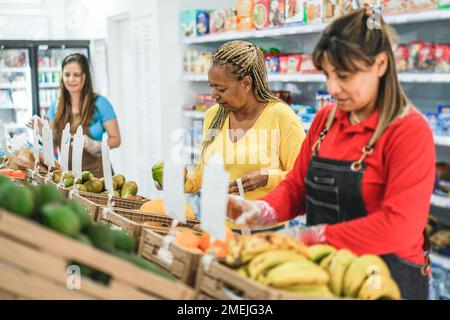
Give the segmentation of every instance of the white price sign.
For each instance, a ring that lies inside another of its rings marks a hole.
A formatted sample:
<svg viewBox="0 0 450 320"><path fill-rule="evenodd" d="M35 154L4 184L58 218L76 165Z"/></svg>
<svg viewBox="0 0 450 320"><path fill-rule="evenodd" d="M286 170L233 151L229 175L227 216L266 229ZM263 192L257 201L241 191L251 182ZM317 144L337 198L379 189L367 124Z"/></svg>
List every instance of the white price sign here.
<svg viewBox="0 0 450 320"><path fill-rule="evenodd" d="M35 161L39 161L39 117L36 115L34 115L33 118L33 143L32 150Z"/></svg>
<svg viewBox="0 0 450 320"><path fill-rule="evenodd" d="M76 178L80 179L82 178L81 173L82 175L82 161L84 144L84 140L83 129L81 125L79 125L73 140L72 161L72 170L75 177Z"/></svg>
<svg viewBox="0 0 450 320"><path fill-rule="evenodd" d="M6 155L7 151L7 136L6 129L2 121L0 121L0 150L4 151Z"/></svg>
<svg viewBox="0 0 450 320"><path fill-rule="evenodd" d="M228 188L229 174L225 171L222 157L216 154L211 159L205 167L203 173L201 199L201 217L200 217L202 228L210 234L212 238L225 241L226 234L225 230L228 195Z"/></svg>
<svg viewBox="0 0 450 320"><path fill-rule="evenodd" d="M103 172L105 185L106 189L110 195L114 195L111 167L110 161L109 148L107 142L108 138L107 133L104 133L102 139L102 158Z"/></svg>
<svg viewBox="0 0 450 320"><path fill-rule="evenodd" d="M54 150L53 145L53 137L51 128L50 128L48 120L46 119L43 124L42 131L43 146L44 152L44 161L45 165L49 168L54 168L55 166Z"/></svg>
<svg viewBox="0 0 450 320"><path fill-rule="evenodd" d="M61 168L63 172L67 172L69 169L69 152L71 136L70 131L70 123L67 123L62 133L61 142L61 149L60 162Z"/></svg>
<svg viewBox="0 0 450 320"><path fill-rule="evenodd" d="M169 161L165 161L164 164L163 185L164 187L163 193L164 201L164 210L166 214L175 219L182 222L185 222L184 201L184 166L181 164L177 164L169 158Z"/></svg>

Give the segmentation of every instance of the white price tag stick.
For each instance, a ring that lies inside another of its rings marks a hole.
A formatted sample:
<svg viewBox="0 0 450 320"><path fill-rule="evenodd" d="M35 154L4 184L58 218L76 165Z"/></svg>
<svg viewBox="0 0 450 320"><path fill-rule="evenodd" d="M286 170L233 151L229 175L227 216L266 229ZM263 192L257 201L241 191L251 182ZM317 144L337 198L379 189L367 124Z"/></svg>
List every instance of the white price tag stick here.
<svg viewBox="0 0 450 320"><path fill-rule="evenodd" d="M51 128L50 127L47 118L44 122L42 130L43 139L44 155L44 161L45 165L50 169L48 171L55 166L54 152L53 143L53 137Z"/></svg>
<svg viewBox="0 0 450 320"><path fill-rule="evenodd" d="M72 158L72 171L76 179L82 179L82 161L84 144L84 140L83 129L81 125L77 127L76 135L75 133L73 141Z"/></svg>
<svg viewBox="0 0 450 320"><path fill-rule="evenodd" d="M39 158L39 118L36 114L33 117L33 145L32 150L35 161L34 170L32 174L33 174L33 181L34 179L34 175L37 171L38 170Z"/></svg>
<svg viewBox="0 0 450 320"><path fill-rule="evenodd" d="M164 210L167 215L178 221L185 222L184 201L184 166L181 164L177 164L170 159L164 162L164 170L163 181L164 189L163 193L164 201Z"/></svg>
<svg viewBox="0 0 450 320"><path fill-rule="evenodd" d="M228 188L229 174L225 171L222 157L216 154L211 159L209 163L205 167L203 171L201 203L201 217L200 217L202 228L210 234L211 240L216 239L224 241L226 240L225 224L226 224L226 214L228 198Z"/></svg>
<svg viewBox="0 0 450 320"><path fill-rule="evenodd" d="M102 139L102 161L103 169L104 181L106 189L109 195L113 196L114 194L114 190L113 185L111 168L109 151L109 147L107 143L108 138L107 133L104 133Z"/></svg>
<svg viewBox="0 0 450 320"><path fill-rule="evenodd" d="M70 131L70 125L71 124L67 123L62 133L61 142L60 164L61 166L62 172L67 172L69 169L69 152L71 136Z"/></svg>

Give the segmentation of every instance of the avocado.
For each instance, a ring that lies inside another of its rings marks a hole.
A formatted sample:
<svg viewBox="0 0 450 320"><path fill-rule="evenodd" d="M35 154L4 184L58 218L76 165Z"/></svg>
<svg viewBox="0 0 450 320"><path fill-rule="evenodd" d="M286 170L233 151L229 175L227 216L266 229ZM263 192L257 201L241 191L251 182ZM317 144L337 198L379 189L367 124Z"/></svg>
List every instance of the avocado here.
<svg viewBox="0 0 450 320"><path fill-rule="evenodd" d="M62 171L60 170L55 170L53 173L53 182L57 184L60 183L61 179Z"/></svg>
<svg viewBox="0 0 450 320"><path fill-rule="evenodd" d="M125 176L124 176L120 174L117 174L112 177L114 182L115 182L117 186L114 190L122 189L122 188L126 181Z"/></svg>
<svg viewBox="0 0 450 320"><path fill-rule="evenodd" d="M85 185L81 184L78 185L78 190L80 191L87 192L87 189Z"/></svg>
<svg viewBox="0 0 450 320"><path fill-rule="evenodd" d="M92 242L94 246L98 248L107 252L113 253L115 250L115 237L108 225L102 224L92 224L87 227L85 232L88 236Z"/></svg>
<svg viewBox="0 0 450 320"><path fill-rule="evenodd" d="M3 175L0 174L0 188L3 184L12 183L10 179L7 176Z"/></svg>
<svg viewBox="0 0 450 320"><path fill-rule="evenodd" d="M69 188L73 186L75 181L75 177L71 176L64 178L63 180L63 184L65 188Z"/></svg>
<svg viewBox="0 0 450 320"><path fill-rule="evenodd" d="M114 196L117 197L121 197L120 192L118 190L114 190Z"/></svg>
<svg viewBox="0 0 450 320"><path fill-rule="evenodd" d="M33 213L34 207L34 203L32 191L28 188L11 183L3 182L0 187L0 207L1 207L13 213L26 217L30 217Z"/></svg>
<svg viewBox="0 0 450 320"><path fill-rule="evenodd" d="M86 183L85 182L90 180L94 178L94 176L91 172L87 171L83 171L82 174L82 183Z"/></svg>
<svg viewBox="0 0 450 320"><path fill-rule="evenodd" d="M123 198L129 195L135 196L136 195L138 191L138 187L136 183L132 181L127 181L123 186L121 191L121 195Z"/></svg>
<svg viewBox="0 0 450 320"><path fill-rule="evenodd" d="M76 234L75 239L76 239L83 243L84 244L89 246L93 246L92 242L88 236L84 234L81 233L77 235Z"/></svg>
<svg viewBox="0 0 450 320"><path fill-rule="evenodd" d="M43 184L36 187L37 191L34 195L40 197L38 202L40 205L44 205L51 202L62 202L63 198L61 194L57 189L55 186Z"/></svg>
<svg viewBox="0 0 450 320"><path fill-rule="evenodd" d="M78 202L73 200L67 200L65 203L67 207L69 207L77 216L80 221L80 226L82 231L83 230L92 224L92 219L90 214L89 214L84 206Z"/></svg>
<svg viewBox="0 0 450 320"><path fill-rule="evenodd" d="M135 241L133 237L132 237L127 233L123 231L119 230L115 229L117 230L112 230L112 232L115 238L115 249L120 250L131 253L135 251Z"/></svg>
<svg viewBox="0 0 450 320"><path fill-rule="evenodd" d="M77 215L66 205L61 204L57 203L50 203L42 206L42 220L44 224L52 229L61 233L68 236L73 237L79 233L81 228L81 224L79 219Z"/></svg>

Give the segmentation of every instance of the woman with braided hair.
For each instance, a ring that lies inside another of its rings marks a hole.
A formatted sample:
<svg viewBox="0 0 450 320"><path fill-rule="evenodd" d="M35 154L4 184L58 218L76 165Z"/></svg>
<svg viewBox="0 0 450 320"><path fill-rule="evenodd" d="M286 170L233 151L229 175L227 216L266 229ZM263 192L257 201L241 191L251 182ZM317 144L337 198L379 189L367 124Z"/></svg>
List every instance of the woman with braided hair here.
<svg viewBox="0 0 450 320"><path fill-rule="evenodd" d="M256 201L243 200L230 196L228 215L239 224L262 225L285 221L299 214L306 214L307 228L291 228L285 231L304 243L309 244L327 243L337 248L347 248L357 255L368 254L380 255L389 267L392 276L399 286L403 299L427 299L429 270L428 247L425 232L435 174L435 151L432 132L424 117L415 109L404 93L397 78L394 55L391 44L393 33L381 17L377 28L370 25L372 14L360 9L334 20L322 33L313 53L313 60L316 67L324 72L327 79L327 88L337 101L337 105L324 108L315 117L293 169L275 190Z"/></svg>
<svg viewBox="0 0 450 320"><path fill-rule="evenodd" d="M263 196L275 188L292 168L305 136L304 130L300 120L290 107L273 95L269 88L264 57L260 49L253 44L245 41L231 41L221 46L213 57L208 77L212 92L212 96L218 103L208 109L205 115L203 130L203 136L199 163L193 173L187 177L185 185L185 192L197 192L201 187L202 167L216 153L222 156L227 170L230 176L229 194L240 194L247 199L256 199Z"/></svg>

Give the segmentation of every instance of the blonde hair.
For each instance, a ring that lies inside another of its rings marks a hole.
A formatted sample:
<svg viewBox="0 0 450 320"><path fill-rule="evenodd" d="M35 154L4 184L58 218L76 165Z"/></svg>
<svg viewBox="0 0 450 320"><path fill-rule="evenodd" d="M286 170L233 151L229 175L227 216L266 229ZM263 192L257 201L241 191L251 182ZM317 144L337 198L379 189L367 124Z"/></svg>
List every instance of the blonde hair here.
<svg viewBox="0 0 450 320"><path fill-rule="evenodd" d="M405 94L397 77L394 55L391 44L396 36L394 32L380 16L380 24L374 28L368 28L368 21L371 17L365 9L359 9L335 20L323 31L313 53L313 60L316 67L322 71L322 65L325 54L329 62L338 70L343 71L354 72L359 71L355 61L363 62L367 66L372 66L378 54L385 53L388 59L386 72L380 80L380 84L376 101L376 107L379 108L379 120L375 131L367 146L372 147L390 124L404 113L404 107L411 106L409 101Z"/></svg>
<svg viewBox="0 0 450 320"><path fill-rule="evenodd" d="M245 41L236 40L225 43L221 46L214 55L212 59L212 67L217 66L223 66L230 70L231 73L235 75L237 81L242 80L245 76L249 76L252 80L252 91L258 101L262 102L279 101L279 99L273 94L269 88L266 68L264 55L256 45ZM207 131L204 139L202 143L201 152L202 156L206 149L214 140L223 126L226 119L231 112L220 105L218 111L213 119Z"/></svg>

